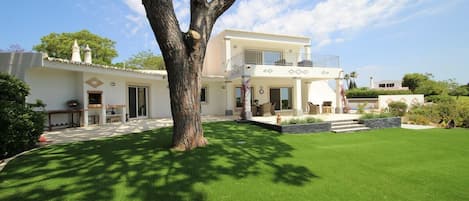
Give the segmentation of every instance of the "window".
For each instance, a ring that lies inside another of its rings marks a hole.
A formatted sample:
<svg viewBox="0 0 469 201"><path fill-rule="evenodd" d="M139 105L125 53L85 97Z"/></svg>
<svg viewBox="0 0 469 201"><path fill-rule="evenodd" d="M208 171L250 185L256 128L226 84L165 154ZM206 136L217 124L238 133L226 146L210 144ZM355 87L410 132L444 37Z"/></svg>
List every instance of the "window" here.
<svg viewBox="0 0 469 201"><path fill-rule="evenodd" d="M203 87L201 88L200 97L200 102L203 103L207 103L207 94L208 90L207 92L207 87Z"/></svg>
<svg viewBox="0 0 469 201"><path fill-rule="evenodd" d="M395 84L393 83L390 83L386 84L386 86L387 87L391 88L395 86Z"/></svg>
<svg viewBox="0 0 469 201"><path fill-rule="evenodd" d="M271 88L270 91L270 101L274 104L275 102L275 110L281 110L292 109L292 88L288 88L284 87L285 88Z"/></svg>
<svg viewBox="0 0 469 201"><path fill-rule="evenodd" d="M387 86L384 84L379 84L379 88L385 88Z"/></svg>
<svg viewBox="0 0 469 201"><path fill-rule="evenodd" d="M281 59L281 52L269 51L263 51L263 64L266 65L274 65L280 61Z"/></svg>
<svg viewBox="0 0 469 201"><path fill-rule="evenodd" d="M258 50L245 50L245 63L247 64L260 65L275 65L282 60L282 52L278 51L270 51L264 50L266 51Z"/></svg>
<svg viewBox="0 0 469 201"><path fill-rule="evenodd" d="M245 53L245 63L247 64L251 64L258 65L262 64L262 53L261 51L253 50L246 50Z"/></svg>
<svg viewBox="0 0 469 201"><path fill-rule="evenodd" d="M235 90L235 95L236 107L238 108L243 106L242 97L241 87L236 87ZM251 106L253 103L254 97L253 93L254 89L255 88L251 87Z"/></svg>

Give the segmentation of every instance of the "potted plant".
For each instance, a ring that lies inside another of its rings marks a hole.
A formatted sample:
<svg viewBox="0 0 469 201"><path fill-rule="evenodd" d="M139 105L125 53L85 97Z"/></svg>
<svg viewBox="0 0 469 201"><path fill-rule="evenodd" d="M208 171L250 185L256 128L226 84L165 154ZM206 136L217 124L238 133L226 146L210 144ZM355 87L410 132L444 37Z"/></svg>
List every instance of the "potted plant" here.
<svg viewBox="0 0 469 201"><path fill-rule="evenodd" d="M79 100L73 99L68 101L67 100L67 105L68 107L73 109L78 107L80 105L78 101Z"/></svg>

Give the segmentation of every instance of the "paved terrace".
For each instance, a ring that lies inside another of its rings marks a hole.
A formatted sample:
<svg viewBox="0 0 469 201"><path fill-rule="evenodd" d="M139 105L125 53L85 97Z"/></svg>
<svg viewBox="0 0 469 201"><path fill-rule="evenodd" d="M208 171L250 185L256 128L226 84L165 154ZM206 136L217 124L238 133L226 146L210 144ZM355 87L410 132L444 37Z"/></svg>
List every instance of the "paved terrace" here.
<svg viewBox="0 0 469 201"><path fill-rule="evenodd" d="M133 120L126 123L112 123L101 125L92 125L87 127L73 128L59 130L46 132L44 134L47 140L52 144L56 144L80 141L93 140L108 137L116 136L131 133L137 133L158 128L172 126L172 118L161 118L159 119L151 119ZM357 119L359 115L351 114L326 114L322 115L304 115L300 117L290 116L282 116L282 120L285 120L293 118L300 118L313 117L322 119L325 121L353 119ZM227 121L236 119L236 116L202 116L202 122L223 121ZM276 116L269 116L265 117L253 117L253 120L267 123L276 124Z"/></svg>
<svg viewBox="0 0 469 201"><path fill-rule="evenodd" d="M67 143L71 142L92 140L115 136L132 133L137 133L158 128L172 126L173 124L171 118L161 118L157 119L150 119L132 120L126 123L110 123L102 125L91 125L87 127L73 128L64 129L52 131L48 131L44 132L44 135L50 144L56 144ZM219 116L202 116L202 122L223 121L233 120L233 117Z"/></svg>

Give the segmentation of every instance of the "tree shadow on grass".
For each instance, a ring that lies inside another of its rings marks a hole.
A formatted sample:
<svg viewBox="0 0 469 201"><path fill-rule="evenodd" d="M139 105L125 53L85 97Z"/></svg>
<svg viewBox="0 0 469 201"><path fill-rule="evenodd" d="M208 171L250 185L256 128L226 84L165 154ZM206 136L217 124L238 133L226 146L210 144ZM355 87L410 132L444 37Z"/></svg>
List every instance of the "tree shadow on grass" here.
<svg viewBox="0 0 469 201"><path fill-rule="evenodd" d="M239 124L231 122L204 123L204 132L210 143L207 147L197 149L187 152L175 152L170 150L172 128L165 128L103 140L83 142L71 144L50 146L28 154L10 162L0 174L0 200L207 200L206 193L195 188L195 184L205 184L218 181L227 176L237 179L246 178L267 172L273 172L272 182L282 183L290 185L300 186L318 177L305 167L298 164L287 164L278 162L279 159L292 157L291 152L294 148L278 139L280 134L251 125Z"/></svg>

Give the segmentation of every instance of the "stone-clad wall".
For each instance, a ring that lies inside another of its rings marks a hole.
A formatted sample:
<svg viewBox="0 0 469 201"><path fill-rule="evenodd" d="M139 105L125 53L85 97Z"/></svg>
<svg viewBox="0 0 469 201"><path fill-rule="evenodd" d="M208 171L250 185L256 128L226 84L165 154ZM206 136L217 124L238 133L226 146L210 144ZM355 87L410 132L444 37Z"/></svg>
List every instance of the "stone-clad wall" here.
<svg viewBox="0 0 469 201"><path fill-rule="evenodd" d="M368 119L360 120L360 124L361 123L368 127L372 129L385 128L400 128L401 126L401 118L399 117L389 117L391 118L386 118Z"/></svg>
<svg viewBox="0 0 469 201"><path fill-rule="evenodd" d="M331 130L331 123L329 122L312 123L308 124L302 124L282 125L277 125L271 124L255 121L251 121L252 124L260 126L264 128L277 131L283 133L309 133L322 132L326 132Z"/></svg>

